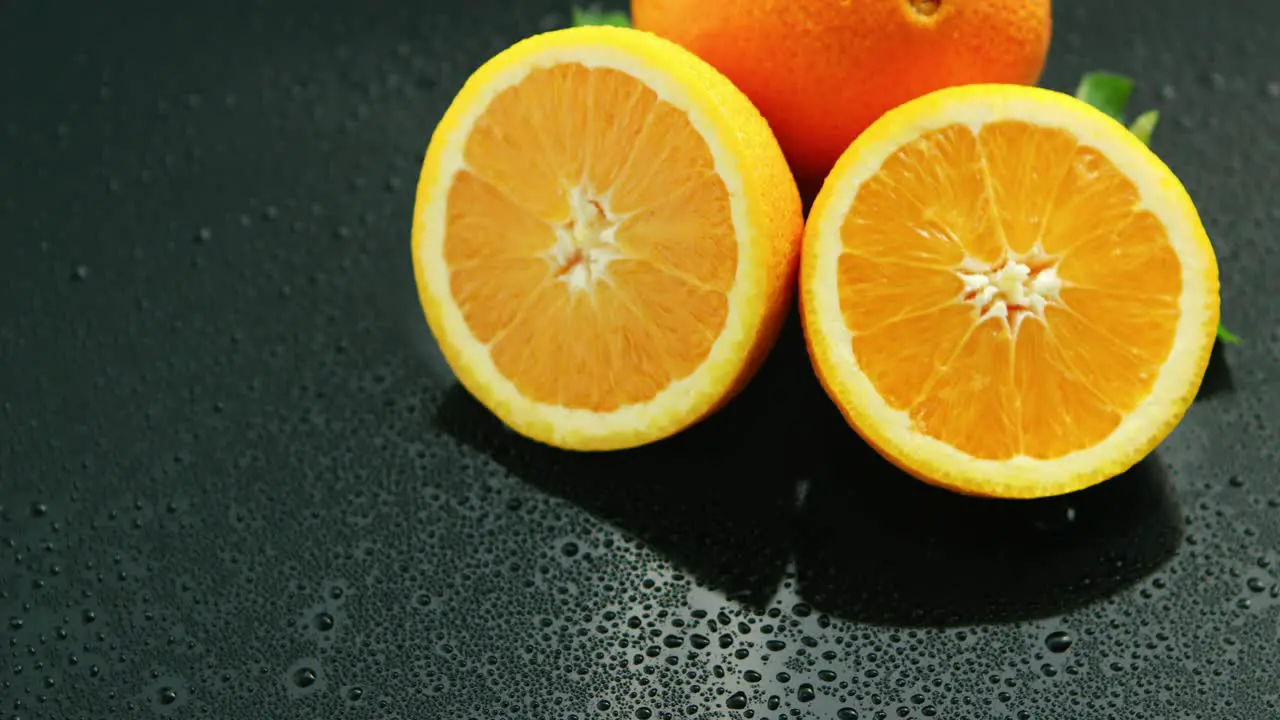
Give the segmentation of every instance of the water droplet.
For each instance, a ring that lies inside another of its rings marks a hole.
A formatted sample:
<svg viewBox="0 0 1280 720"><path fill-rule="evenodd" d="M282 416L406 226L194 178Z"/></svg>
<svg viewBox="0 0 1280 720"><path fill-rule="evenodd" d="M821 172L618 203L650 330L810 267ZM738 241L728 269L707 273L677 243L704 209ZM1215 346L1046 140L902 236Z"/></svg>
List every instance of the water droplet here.
<svg viewBox="0 0 1280 720"><path fill-rule="evenodd" d="M936 716L938 711L936 707L932 705L927 705L922 708L921 712L924 716L928 717L932 717Z"/></svg>
<svg viewBox="0 0 1280 720"><path fill-rule="evenodd" d="M855 709L844 707L838 710L836 714L837 720L859 720L859 715Z"/></svg>
<svg viewBox="0 0 1280 720"><path fill-rule="evenodd" d="M344 592L342 587L338 586L333 586L330 590L329 594L332 599L339 599L343 596Z"/></svg>
<svg viewBox="0 0 1280 720"><path fill-rule="evenodd" d="M653 714L651 709L647 707L641 706L636 709L635 716L638 720L650 720Z"/></svg>
<svg viewBox="0 0 1280 720"><path fill-rule="evenodd" d="M725 706L731 710L741 710L747 708L748 700L744 691L738 691L728 697L725 702Z"/></svg>
<svg viewBox="0 0 1280 720"><path fill-rule="evenodd" d="M758 671L752 670L748 670L743 672L743 677L747 682L754 683L760 682L762 679L762 675Z"/></svg>
<svg viewBox="0 0 1280 720"><path fill-rule="evenodd" d="M812 613L812 609L808 604L802 603L797 603L792 608L792 613L798 617L807 617Z"/></svg>
<svg viewBox="0 0 1280 720"><path fill-rule="evenodd" d="M797 690L797 699L802 702L812 702L816 697L816 692L814 686L808 683L804 683L799 686Z"/></svg>
<svg viewBox="0 0 1280 720"><path fill-rule="evenodd" d="M1263 580L1255 577L1251 577L1246 582L1246 587L1253 592L1262 592L1265 588L1265 584Z"/></svg>
<svg viewBox="0 0 1280 720"><path fill-rule="evenodd" d="M88 279L89 275L89 268L85 265L81 264L76 266L72 269L71 278L75 281L84 281Z"/></svg>
<svg viewBox="0 0 1280 720"><path fill-rule="evenodd" d="M564 543L561 547L561 551L564 556L572 558L578 555L580 551L580 549L577 543L571 541Z"/></svg>
<svg viewBox="0 0 1280 720"><path fill-rule="evenodd" d="M1237 475L1233 475L1228 478L1228 483L1231 487L1238 488L1243 488L1245 483L1244 480Z"/></svg>
<svg viewBox="0 0 1280 720"><path fill-rule="evenodd" d="M781 703L781 698L777 695L771 695L768 699L766 704L767 708L771 711L776 711L780 707Z"/></svg>
<svg viewBox="0 0 1280 720"><path fill-rule="evenodd" d="M910 715L911 711L910 707L904 705L896 707L896 712L897 716L901 718L905 718Z"/></svg>
<svg viewBox="0 0 1280 720"><path fill-rule="evenodd" d="M1073 645L1073 639L1071 635L1064 631L1055 631L1046 636L1045 641L1046 646L1051 652L1058 653L1066 652Z"/></svg>
<svg viewBox="0 0 1280 720"><path fill-rule="evenodd" d="M834 671L828 670L821 670L818 674L819 679L825 682L833 682L837 679L837 675Z"/></svg>
<svg viewBox="0 0 1280 720"><path fill-rule="evenodd" d="M303 667L297 669L293 674L293 680L294 684L301 688L311 687L317 681L317 675L315 671L308 667Z"/></svg>
<svg viewBox="0 0 1280 720"><path fill-rule="evenodd" d="M667 635L663 640L663 644L668 648L674 649L683 645L684 641L682 637L675 635Z"/></svg>
<svg viewBox="0 0 1280 720"><path fill-rule="evenodd" d="M602 711L608 711L612 706L611 700L605 699L600 699L596 705L598 710Z"/></svg>
<svg viewBox="0 0 1280 720"><path fill-rule="evenodd" d="M320 612L313 617L313 624L316 629L322 632L328 632L334 627L335 621L332 615L327 612Z"/></svg>
<svg viewBox="0 0 1280 720"><path fill-rule="evenodd" d="M690 642L693 648L698 649L703 649L709 646L710 642L710 639L704 635L699 634L695 634L690 637Z"/></svg>
<svg viewBox="0 0 1280 720"><path fill-rule="evenodd" d="M363 695L363 689L357 685L349 689L347 693L347 699L351 702L358 702Z"/></svg>
<svg viewBox="0 0 1280 720"><path fill-rule="evenodd" d="M172 688L166 687L160 690L159 695L159 700L162 705L170 705L178 700L178 695Z"/></svg>
<svg viewBox="0 0 1280 720"><path fill-rule="evenodd" d="M791 676L787 672L783 671L784 672L778 672L775 678L780 683L786 683L791 680Z"/></svg>
<svg viewBox="0 0 1280 720"><path fill-rule="evenodd" d="M96 619L96 613L91 610L84 610L82 613L82 619L85 624L93 623Z"/></svg>
<svg viewBox="0 0 1280 720"><path fill-rule="evenodd" d="M201 227L196 231L194 238L197 243L204 243L210 241L213 236L213 231L208 227Z"/></svg>
<svg viewBox="0 0 1280 720"><path fill-rule="evenodd" d="M1041 670L1042 674L1046 677L1052 677L1057 676L1058 672L1056 667L1050 664L1046 663L1041 666Z"/></svg>
<svg viewBox="0 0 1280 720"><path fill-rule="evenodd" d="M24 624L23 618L14 617L9 619L9 624L10 628L14 630L18 630L22 628Z"/></svg>
<svg viewBox="0 0 1280 720"><path fill-rule="evenodd" d="M1026 710L1019 710L1017 714L1017 720L1031 720L1031 713Z"/></svg>
<svg viewBox="0 0 1280 720"><path fill-rule="evenodd" d="M37 502L32 505L31 512L32 516L37 518L45 516L48 511L48 506L42 502Z"/></svg>
<svg viewBox="0 0 1280 720"><path fill-rule="evenodd" d="M780 640L770 640L765 643L766 648L772 652L779 652L785 649L786 643Z"/></svg>

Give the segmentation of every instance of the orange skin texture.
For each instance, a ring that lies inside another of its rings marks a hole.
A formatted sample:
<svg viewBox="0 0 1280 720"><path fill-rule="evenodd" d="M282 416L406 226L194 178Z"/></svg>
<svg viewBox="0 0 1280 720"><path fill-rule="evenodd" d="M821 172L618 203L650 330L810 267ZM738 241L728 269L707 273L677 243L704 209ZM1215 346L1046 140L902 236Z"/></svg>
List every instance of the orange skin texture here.
<svg viewBox="0 0 1280 720"><path fill-rule="evenodd" d="M881 114L916 97L944 87L976 83L1038 83L1051 39L1051 0L631 0L633 25L679 43L719 69L753 101L772 127L801 186L816 188L851 142Z"/></svg>

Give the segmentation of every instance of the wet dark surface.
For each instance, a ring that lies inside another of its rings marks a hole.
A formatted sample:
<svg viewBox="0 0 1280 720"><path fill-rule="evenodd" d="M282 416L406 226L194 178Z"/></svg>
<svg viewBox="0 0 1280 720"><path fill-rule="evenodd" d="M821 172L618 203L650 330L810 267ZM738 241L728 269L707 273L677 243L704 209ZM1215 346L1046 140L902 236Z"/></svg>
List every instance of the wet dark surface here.
<svg viewBox="0 0 1280 720"><path fill-rule="evenodd" d="M1045 85L1069 90L1082 71L1106 67L1139 77L1134 106L1164 111L1154 144L1196 197L1222 263L1225 320L1247 343L1216 353L1202 396L1159 451L1125 476L1075 496L1019 504L949 496L900 476L853 438L812 379L794 326L754 385L719 416L673 441L633 452L582 457L537 447L506 432L456 386L434 347L416 304L407 240L418 164L433 125L471 68L518 37L567 21L560 3L470 0L441 10L423 2L83 3L3 0L0 4L0 510L0 718L781 718L1260 718L1280 715L1280 485L1276 481L1280 343L1276 301L1280 113L1279 6L1267 2L1061 3Z"/></svg>

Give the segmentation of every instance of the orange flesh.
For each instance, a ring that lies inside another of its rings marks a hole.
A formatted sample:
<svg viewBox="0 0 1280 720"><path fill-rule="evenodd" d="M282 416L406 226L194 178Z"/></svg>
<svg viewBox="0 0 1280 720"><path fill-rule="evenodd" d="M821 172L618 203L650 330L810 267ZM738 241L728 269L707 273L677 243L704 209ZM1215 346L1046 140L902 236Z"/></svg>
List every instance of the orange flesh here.
<svg viewBox="0 0 1280 720"><path fill-rule="evenodd" d="M726 187L716 172L710 151L685 114L664 101L636 78L615 70L564 64L531 72L522 82L498 94L480 117L464 147L464 168L456 174L448 195L444 256L451 270L449 287L474 337L488 346L497 369L532 401L603 412L650 399L673 382L690 375L703 363L724 326L737 267L737 244Z"/></svg>
<svg viewBox="0 0 1280 720"><path fill-rule="evenodd" d="M859 366L889 405L907 413L916 429L975 457L999 460L1021 455L1048 459L1095 445L1147 396L1172 346L1179 315L1180 264L1161 222L1138 206L1138 189L1108 160L1064 131L1009 121L986 124L977 134L960 124L933 131L899 149L859 189L841 229L844 249L837 271L842 310ZM1010 259L1025 264L1034 273L1054 267L1062 287L1041 314L1028 306L1010 304L1008 318L983 315L983 309L971 301L961 274L997 270Z"/></svg>

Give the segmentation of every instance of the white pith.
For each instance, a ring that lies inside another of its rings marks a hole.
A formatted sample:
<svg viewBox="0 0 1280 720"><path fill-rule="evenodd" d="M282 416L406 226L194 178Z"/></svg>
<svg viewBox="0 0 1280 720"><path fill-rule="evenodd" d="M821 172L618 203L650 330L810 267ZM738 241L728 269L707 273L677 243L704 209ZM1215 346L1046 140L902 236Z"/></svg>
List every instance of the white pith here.
<svg viewBox="0 0 1280 720"><path fill-rule="evenodd" d="M1046 307L1058 303L1063 283L1057 273L1057 260L1038 251L1022 256L1010 254L999 263L985 264L968 257L955 272L965 285L962 301L973 305L979 312L979 322L994 318L1001 319L1015 336L1019 327L1028 316L1044 322Z"/></svg>

